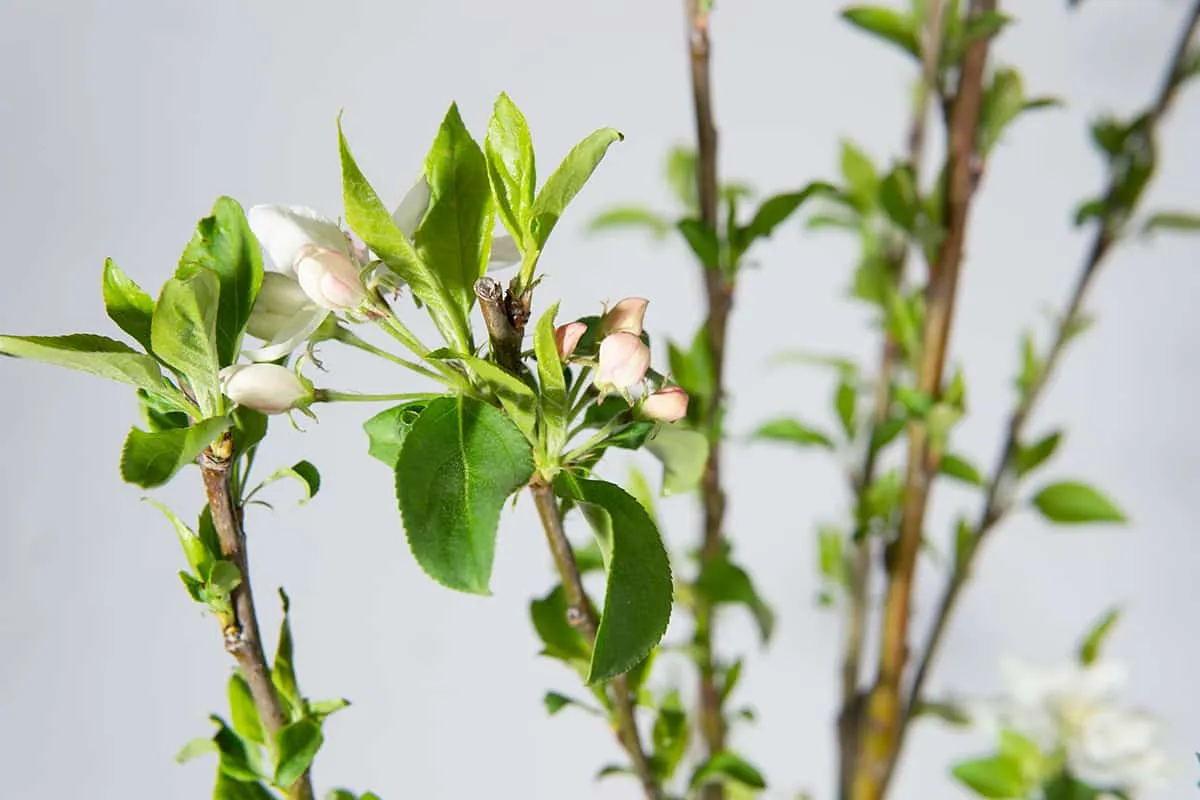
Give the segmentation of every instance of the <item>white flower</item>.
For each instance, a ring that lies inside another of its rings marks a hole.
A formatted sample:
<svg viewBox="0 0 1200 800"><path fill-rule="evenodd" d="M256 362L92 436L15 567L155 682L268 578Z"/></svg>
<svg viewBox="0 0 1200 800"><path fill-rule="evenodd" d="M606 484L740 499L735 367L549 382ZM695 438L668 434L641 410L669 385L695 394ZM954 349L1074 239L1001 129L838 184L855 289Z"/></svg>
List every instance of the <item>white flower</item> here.
<svg viewBox="0 0 1200 800"><path fill-rule="evenodd" d="M1166 760L1160 741L1161 731L1157 722L1143 713L1119 708L1118 699L1128 680L1123 666L1108 661L1086 665L1068 661L1049 668L1039 668L1014 659L1005 659L1000 666L1008 694L1004 699L976 709L974 721L992 728L1009 728L1027 736L1046 751L1064 747L1069 771L1077 778L1095 786L1107 788L1139 788L1154 784L1163 777Z"/></svg>

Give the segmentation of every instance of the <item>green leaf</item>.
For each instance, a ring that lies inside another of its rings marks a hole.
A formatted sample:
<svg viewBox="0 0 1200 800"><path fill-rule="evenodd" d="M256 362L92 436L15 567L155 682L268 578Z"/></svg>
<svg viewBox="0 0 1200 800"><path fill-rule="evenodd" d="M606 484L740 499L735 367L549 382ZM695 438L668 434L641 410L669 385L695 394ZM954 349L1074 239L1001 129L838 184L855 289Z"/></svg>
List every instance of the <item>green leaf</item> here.
<svg viewBox="0 0 1200 800"><path fill-rule="evenodd" d="M673 424L661 426L656 434L645 442L645 448L663 464L662 495L667 496L688 492L698 487L708 458L709 448L707 436L699 432Z"/></svg>
<svg viewBox="0 0 1200 800"><path fill-rule="evenodd" d="M152 432L185 428L191 423L187 413L179 410L175 404L163 396L152 394L140 388L136 390L139 415L144 425Z"/></svg>
<svg viewBox="0 0 1200 800"><path fill-rule="evenodd" d="M1027 788L1018 763L1012 759L999 756L990 757L969 760L958 763L952 769L952 774L956 779L981 796L987 798L1025 798Z"/></svg>
<svg viewBox="0 0 1200 800"><path fill-rule="evenodd" d="M282 728L276 732L275 739L278 756L278 761L273 782L277 786L285 789L291 787L310 765L323 742L323 735L320 727L315 721L308 719L301 719Z"/></svg>
<svg viewBox="0 0 1200 800"><path fill-rule="evenodd" d="M563 587L558 585L544 597L533 600L530 604L530 617L536 631L544 646L542 654L566 662L576 662L584 670L591 657L591 647L580 631L568 623L568 605Z"/></svg>
<svg viewBox="0 0 1200 800"><path fill-rule="evenodd" d="M857 208L862 212L874 207L879 203L880 179L870 158L851 141L845 138L841 143L841 170Z"/></svg>
<svg viewBox="0 0 1200 800"><path fill-rule="evenodd" d="M217 746L211 737L199 737L191 740L186 743L175 756L175 760L177 764L183 764L209 753L219 753Z"/></svg>
<svg viewBox="0 0 1200 800"><path fill-rule="evenodd" d="M656 240L665 238L674 227L671 222L660 215L648 209L636 206L618 206L602 212L592 219L588 226L588 230L593 233L623 228L637 228L649 233Z"/></svg>
<svg viewBox="0 0 1200 800"><path fill-rule="evenodd" d="M213 800L277 800L275 795L258 781L248 782L235 779L223 773L218 773L213 793Z"/></svg>
<svg viewBox="0 0 1200 800"><path fill-rule="evenodd" d="M397 500L411 550L424 571L439 584L467 593L488 594L499 515L508 497L527 482L534 471L530 445L512 422L496 409L467 397L439 398L429 403L411 428L395 467Z"/></svg>
<svg viewBox="0 0 1200 800"><path fill-rule="evenodd" d="M239 570L235 564L226 560L216 560L212 564L208 574L206 588L211 596L226 598L238 586L242 584L242 577Z"/></svg>
<svg viewBox="0 0 1200 800"><path fill-rule="evenodd" d="M248 224L241 206L232 198L222 196L215 203L211 215L201 220L191 241L183 253L176 274L176 278L185 279L208 270L217 279L219 300L216 306L215 338L218 361L221 366L233 364L237 358L244 329L263 279L263 267L260 247Z"/></svg>
<svg viewBox="0 0 1200 800"><path fill-rule="evenodd" d="M1127 521L1124 513L1099 491L1083 483L1070 481L1064 481L1045 486L1032 499L1033 505L1050 521L1063 524L1072 524L1098 522L1123 523Z"/></svg>
<svg viewBox="0 0 1200 800"><path fill-rule="evenodd" d="M234 452L238 454L246 454L249 449L258 445L266 435L269 423L266 415L243 406L237 406L233 412L234 425L231 435Z"/></svg>
<svg viewBox="0 0 1200 800"><path fill-rule="evenodd" d="M163 485L185 466L195 461L202 451L228 428L231 421L229 417L213 417L199 422L187 428L166 430L158 432L146 432L133 427L125 440L122 452L120 466L121 476L125 481L148 489Z"/></svg>
<svg viewBox="0 0 1200 800"><path fill-rule="evenodd" d="M532 206L530 231L534 243L539 249L543 247L566 207L582 188L602 159L611 144L623 140L623 135L614 128L603 128L595 131L575 146L550 176L537 194Z"/></svg>
<svg viewBox="0 0 1200 800"><path fill-rule="evenodd" d="M164 283L153 314L151 335L154 353L167 364L186 377L194 392L202 412L210 416L219 415L224 408L218 381L219 362L216 337L219 284L215 274L207 270L199 270L187 278L171 278Z"/></svg>
<svg viewBox="0 0 1200 800"><path fill-rule="evenodd" d="M264 729L248 685L240 674L234 673L231 677L228 686L228 694L233 728L242 738L260 745L266 745L266 739Z"/></svg>
<svg viewBox="0 0 1200 800"><path fill-rule="evenodd" d="M702 266L709 269L717 269L720 264L720 244L716 231L698 219L689 218L678 221L677 227L698 259Z"/></svg>
<svg viewBox="0 0 1200 800"><path fill-rule="evenodd" d="M187 561L192 570L198 575L207 575L211 569L213 560L219 556L219 551L210 551L203 540L194 533L174 512L164 505L150 498L143 498L144 501L152 505L165 515L175 529Z"/></svg>
<svg viewBox="0 0 1200 800"><path fill-rule="evenodd" d="M788 418L779 418L762 424L753 434L753 438L773 441L788 442L803 446L818 446L833 450L834 444L828 435L797 420Z"/></svg>
<svg viewBox="0 0 1200 800"><path fill-rule="evenodd" d="M673 690L666 695L658 709L652 730L653 760L658 776L665 781L673 777L687 750L691 733L688 723L688 718L677 690Z"/></svg>
<svg viewBox="0 0 1200 800"><path fill-rule="evenodd" d="M853 374L843 373L836 388L834 402L835 409L844 432L848 439L855 437L856 427L857 387L855 383Z"/></svg>
<svg viewBox="0 0 1200 800"><path fill-rule="evenodd" d="M212 738L220 754L220 772L236 781L254 783L264 776L261 758L258 748L238 735L225 721L214 714L210 718L219 728Z"/></svg>
<svg viewBox="0 0 1200 800"><path fill-rule="evenodd" d="M951 702L919 700L912 712L914 718L921 716L928 716L935 717L951 726L962 728L969 727L972 723L969 713L957 704Z"/></svg>
<svg viewBox="0 0 1200 800"><path fill-rule="evenodd" d="M590 714L598 716L603 716L601 712L592 706L570 697L553 691L546 693L543 698L543 703L548 715L553 716L563 709L569 706L578 708Z"/></svg>
<svg viewBox="0 0 1200 800"><path fill-rule="evenodd" d="M756 789L766 789L766 782L760 772L751 764L739 756L729 751L723 751L712 756L697 767L689 782L689 787L694 789L709 783L731 780Z"/></svg>
<svg viewBox="0 0 1200 800"><path fill-rule="evenodd" d="M283 479L294 479L304 487L305 496L300 500L300 505L304 505L318 493L321 483L320 473L313 463L306 460L302 460L291 466L278 469L264 480L258 487L261 488Z"/></svg>
<svg viewBox="0 0 1200 800"><path fill-rule="evenodd" d="M563 472L554 483L555 492L564 499L570 499L582 507L602 548L609 554L604 606L595 641L587 681L593 683L620 675L639 663L658 643L666 631L672 604L672 580L669 562L657 529L645 510L636 500L619 487L603 481L580 479Z"/></svg>
<svg viewBox="0 0 1200 800"><path fill-rule="evenodd" d="M132 337L148 351L151 350L151 324L154 308L154 300L145 292L110 259L106 259L103 271L102 292L107 315L123 331Z"/></svg>
<svg viewBox="0 0 1200 800"><path fill-rule="evenodd" d="M836 527L822 526L818 528L818 562L821 575L836 586L847 586L849 578L844 551L845 533Z"/></svg>
<svg viewBox="0 0 1200 800"><path fill-rule="evenodd" d="M700 593L713 605L743 605L751 612L759 629L761 639L764 644L770 640L775 622L774 612L760 597L749 574L742 568L731 561L727 554L705 560L697 580L696 590Z"/></svg>
<svg viewBox="0 0 1200 800"><path fill-rule="evenodd" d="M1005 129L1024 110L1025 98L1022 78L1015 69L1007 68L996 69L990 83L984 90L981 102L979 129L979 145L982 152L987 153L998 143Z"/></svg>
<svg viewBox="0 0 1200 800"><path fill-rule="evenodd" d="M142 388L153 394L168 396L181 411L189 408L185 398L164 380L158 363L150 356L137 352L122 342L92 334L72 334L63 336L14 336L0 335L0 354L43 362L79 371Z"/></svg>
<svg viewBox="0 0 1200 800"><path fill-rule="evenodd" d="M508 416L529 441L536 441L538 397L534 390L519 378L493 362L471 356L462 356L461 360L494 392Z"/></svg>
<svg viewBox="0 0 1200 800"><path fill-rule="evenodd" d="M768 238L777 226L784 222L808 199L816 195L826 195L836 193L836 188L829 183L821 182L813 182L797 192L779 194L766 199L759 207L750 223L746 226L740 229L739 249L743 251L760 238Z"/></svg>
<svg viewBox="0 0 1200 800"><path fill-rule="evenodd" d="M667 181L680 205L689 212L698 208L697 162L697 156L694 150L681 146L675 146L669 152L666 164L666 175Z"/></svg>
<svg viewBox="0 0 1200 800"><path fill-rule="evenodd" d="M1172 211L1164 211L1152 214L1144 224L1144 233L1151 233L1155 231L1182 232L1200 232L1200 213Z"/></svg>
<svg viewBox="0 0 1200 800"><path fill-rule="evenodd" d="M904 50L917 59L921 59L921 50L917 34L917 26L915 21L910 15L885 7L859 6L843 10L842 15L851 24Z"/></svg>
<svg viewBox="0 0 1200 800"><path fill-rule="evenodd" d="M344 698L334 698L332 699L306 702L308 715L315 719L318 723L322 722L327 717L350 706L351 702Z"/></svg>
<svg viewBox="0 0 1200 800"><path fill-rule="evenodd" d="M493 216L487 163L482 151L465 126L455 103L450 105L426 159L425 167L431 190L430 206L415 234L414 243L421 258L434 272L447 292L466 317L475 300L474 283L484 273L493 230Z"/></svg>
<svg viewBox="0 0 1200 800"><path fill-rule="evenodd" d="M352 229L372 251L409 286L415 298L425 306L446 343L458 352L470 352L470 328L463 308L454 301L436 272L421 259L414 246L397 227L388 211L355 162L338 121L338 128L346 221Z"/></svg>
<svg viewBox="0 0 1200 800"><path fill-rule="evenodd" d="M560 304L556 301L542 315L535 327L534 344L540 388L541 416L546 432L546 449L550 458L556 461L567 441L568 411L567 392L565 379L555 340L555 318Z"/></svg>
<svg viewBox="0 0 1200 800"><path fill-rule="evenodd" d="M275 656L271 669L272 682L287 710L289 719L296 720L303 711L303 699L299 691L294 668L294 648L290 625L290 599L284 590L280 587L279 592L283 613Z"/></svg>
<svg viewBox="0 0 1200 800"><path fill-rule="evenodd" d="M911 166L907 164L901 164L893 169L883 180L879 188L879 197L881 205L888 216L900 229L910 233L915 232L918 215L921 208L921 199L917 190L915 175Z"/></svg>
<svg viewBox="0 0 1200 800"><path fill-rule="evenodd" d="M1053 455L1060 443L1063 436L1063 431L1055 431L1029 445L1019 444L1014 455L1014 467L1019 478L1038 468Z"/></svg>
<svg viewBox="0 0 1200 800"><path fill-rule="evenodd" d="M950 453L944 453L940 459L939 470L940 474L980 488L986 484L985 478L975 466L963 457Z"/></svg>
<svg viewBox="0 0 1200 800"><path fill-rule="evenodd" d="M428 403L422 400L400 404L384 411L368 419L363 425L369 441L368 453L393 470L404 442L414 423Z"/></svg>
<svg viewBox="0 0 1200 800"><path fill-rule="evenodd" d="M517 242L526 249L536 182L535 157L528 125L523 114L507 94L501 93L495 102L484 145L488 175L501 221Z"/></svg>
<svg viewBox="0 0 1200 800"><path fill-rule="evenodd" d="M1078 649L1078 660L1085 666L1093 664L1100 657L1100 650L1106 638L1120 618L1120 611L1119 607L1113 607L1106 612L1093 626L1085 636Z"/></svg>

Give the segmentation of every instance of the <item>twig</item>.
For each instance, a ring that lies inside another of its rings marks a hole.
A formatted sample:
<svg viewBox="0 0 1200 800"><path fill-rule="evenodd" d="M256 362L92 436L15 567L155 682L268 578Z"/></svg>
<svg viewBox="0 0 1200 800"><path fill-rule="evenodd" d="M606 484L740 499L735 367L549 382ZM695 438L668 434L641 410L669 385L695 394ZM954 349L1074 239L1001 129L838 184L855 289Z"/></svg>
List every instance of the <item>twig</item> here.
<svg viewBox="0 0 1200 800"><path fill-rule="evenodd" d="M887 419L892 401L892 377L900 351L898 343L885 325L867 447L860 471L851 477L852 490L857 497L853 560L851 566L846 646L841 670L842 705L837 721L840 761L838 798L847 798L855 769L861 733L859 724L862 711L862 698L859 685L870 586L872 549L869 534L867 500L869 488L873 484L879 449L874 442L875 432ZM907 139L909 163L919 187L925 153L926 131L930 100L938 91L943 18L942 0L930 0L922 44L922 71L916 104ZM909 249L908 243L895 250L889 269L889 277L897 289L902 285Z"/></svg>
<svg viewBox="0 0 1200 800"><path fill-rule="evenodd" d="M260 717L270 738L287 723L287 717L273 683L262 644L251 587L244 532L239 511L236 507L230 489L229 475L233 454L232 439L226 434L205 451L201 459L202 477L213 522L219 540L222 558L236 565L242 581L231 593L233 620L224 627L225 649L234 657L247 684ZM314 796L310 775L307 769L288 790L291 800L313 800Z"/></svg>
<svg viewBox="0 0 1200 800"><path fill-rule="evenodd" d="M1014 479L1015 459L1025 427L1081 318L1083 303L1100 266L1115 243L1113 232L1106 219L1102 219L1057 329L1041 370L1010 416L1000 457L988 483L986 497L974 538L945 588L932 622L907 699L894 761L898 756L943 640L945 632L980 546L1008 511L1011 500L1007 492ZM1170 108L1179 88L1179 71L1200 21L1200 0L1193 5L1157 96L1148 113L1148 125L1152 132ZM1111 210L1116 186L1110 183L1105 192L1105 207Z"/></svg>
<svg viewBox="0 0 1200 800"><path fill-rule="evenodd" d="M703 541L700 554L702 566L722 555L726 499L721 476L721 445L718 430L723 395L728 318L732 307L734 288L733 273L718 266L704 269L703 273L707 304L706 333L712 368L711 398L706 407L704 426L709 435L710 449L700 486L703 505ZM689 39L690 70L697 141L697 186L701 221L714 232L718 230L718 204L717 133L713 116L710 71L709 14L704 0L685 0ZM709 757L725 749L726 728L716 676L713 642L715 637L715 617L711 604L701 596L696 603L694 640L700 674L699 701L699 725ZM722 786L713 782L701 790L702 800L722 800L725 794Z"/></svg>
<svg viewBox="0 0 1200 800"><path fill-rule="evenodd" d="M932 476L940 456L930 445L926 424L919 422L909 425L908 462L900 528L892 561L884 609L878 674L866 708L867 717L852 796L857 800L877 800L882 797L904 710L900 701L900 686L908 653L908 629L915 572ZM926 289L926 318L923 333L918 389L935 399L940 394L946 350L952 324L970 203L976 176L976 146L989 38L976 39L964 53L958 88L950 110L945 218L947 229ZM972 0L970 16L995 10L997 0Z"/></svg>
<svg viewBox="0 0 1200 800"><path fill-rule="evenodd" d="M595 610L585 591L572 547L566 536L558 503L550 485L536 477L529 485L554 560L561 579L568 606L568 622L582 632L590 645L594 644L598 625ZM618 740L629 756L635 773L641 782L646 800L662 800L662 791L642 744L636 724L634 699L625 674L608 681L608 688L612 696L616 712L616 733Z"/></svg>
<svg viewBox="0 0 1200 800"><path fill-rule="evenodd" d="M481 311L489 336L493 358L498 364L511 372L519 374L521 370L521 355L522 331L515 326L501 285L490 277L481 277L474 283L474 292L479 301Z"/></svg>

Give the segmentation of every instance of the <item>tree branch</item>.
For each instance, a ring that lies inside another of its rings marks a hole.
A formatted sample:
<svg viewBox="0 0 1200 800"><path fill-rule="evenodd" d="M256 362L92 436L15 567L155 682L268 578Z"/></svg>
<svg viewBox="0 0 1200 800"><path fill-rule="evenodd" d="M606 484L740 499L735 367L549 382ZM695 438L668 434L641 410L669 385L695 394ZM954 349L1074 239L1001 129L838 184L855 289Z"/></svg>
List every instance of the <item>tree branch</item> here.
<svg viewBox="0 0 1200 800"><path fill-rule="evenodd" d="M225 649L234 657L247 684L260 717L271 740L276 732L287 724L287 717L273 683L261 639L252 592L241 514L231 493L229 479L234 447L228 432L203 453L200 462L204 487L223 558L236 566L241 576L241 582L230 594L234 618L223 628ZM307 769L287 792L292 800L313 800L314 796L310 775Z"/></svg>
<svg viewBox="0 0 1200 800"><path fill-rule="evenodd" d="M854 800L876 800L883 796L893 755L897 745L903 709L900 700L900 686L908 653L908 633L915 571L920 548L932 474L941 455L930 444L925 422L909 424L908 461L900 530L895 544L884 608L880 658L876 681L868 702L866 724L853 787ZM949 113L947 186L945 217L947 229L926 289L926 316L917 388L934 399L940 395L946 350L951 330L970 205L976 177L976 146L989 39L980 37L967 48L962 62L958 89ZM997 0L972 0L970 16L995 10Z"/></svg>
<svg viewBox="0 0 1200 800"><path fill-rule="evenodd" d="M523 370L521 359L522 331L514 324L502 286L492 278L482 276L474 284L474 292L479 301L480 308L489 336L493 358L498 364L514 374L520 374Z"/></svg>
<svg viewBox="0 0 1200 800"><path fill-rule="evenodd" d="M558 503L550 485L536 477L529 485L568 603L568 622L582 632L590 645L594 643L598 626L595 610L585 591L572 547L566 536ZM618 740L629 756L635 773L641 782L646 800L662 800L662 791L644 748L636 725L635 704L626 675L620 675L606 683L616 710L616 733Z"/></svg>
<svg viewBox="0 0 1200 800"><path fill-rule="evenodd" d="M1010 490L1015 480L1015 460L1025 428L1082 316L1083 303L1100 266L1115 243L1113 232L1107 221L1111 213L1117 186L1111 181L1105 192L1105 207L1110 211L1100 222L1045 359L1043 368L1009 417L1006 436L998 462L989 479L985 502L969 548L956 567L943 593L929 631L907 699L894 761L898 756L943 640L949 622L978 552L987 536L1005 516L1011 503ZM1148 113L1151 134L1170 108L1180 86L1179 75L1191 41L1200 25L1200 0L1193 5L1156 97Z"/></svg>

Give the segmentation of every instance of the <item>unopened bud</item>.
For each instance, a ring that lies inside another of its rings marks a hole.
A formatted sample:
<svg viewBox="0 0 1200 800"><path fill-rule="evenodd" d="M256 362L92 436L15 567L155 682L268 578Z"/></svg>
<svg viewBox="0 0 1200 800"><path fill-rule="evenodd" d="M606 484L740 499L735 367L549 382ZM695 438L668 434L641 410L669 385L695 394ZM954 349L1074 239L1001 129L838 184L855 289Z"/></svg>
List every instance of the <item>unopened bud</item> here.
<svg viewBox="0 0 1200 800"><path fill-rule="evenodd" d="M626 390L642 381L650 364L650 350L638 336L627 332L611 333L603 339L599 348L599 361L595 383L600 392L621 391Z"/></svg>
<svg viewBox="0 0 1200 800"><path fill-rule="evenodd" d="M276 364L263 363L259 364L237 364L222 369L219 374L223 393L237 404L267 414L279 414L308 404L312 399L312 390L307 386L288 368Z"/></svg>
<svg viewBox="0 0 1200 800"><path fill-rule="evenodd" d="M574 321L558 327L555 331L555 342L560 359L565 360L571 356L582 337L587 331L587 324L579 321Z"/></svg>
<svg viewBox="0 0 1200 800"><path fill-rule="evenodd" d="M663 422L674 422L686 416L689 398L686 392L680 386L667 386L645 398L642 403L641 408L642 413L650 419Z"/></svg>
<svg viewBox="0 0 1200 800"><path fill-rule="evenodd" d="M604 333L626 332L639 337L643 330L643 321L649 301L645 298L631 297L619 301L605 313L602 322Z"/></svg>
<svg viewBox="0 0 1200 800"><path fill-rule="evenodd" d="M295 270L299 284L312 301L325 308L332 310L351 310L360 306L366 299L366 294L356 267L345 254L337 250L313 246L296 262Z"/></svg>

